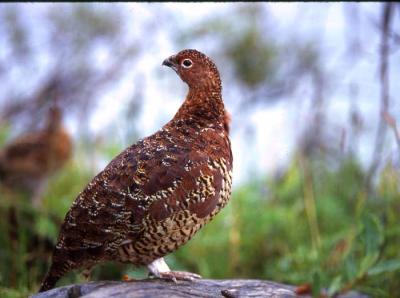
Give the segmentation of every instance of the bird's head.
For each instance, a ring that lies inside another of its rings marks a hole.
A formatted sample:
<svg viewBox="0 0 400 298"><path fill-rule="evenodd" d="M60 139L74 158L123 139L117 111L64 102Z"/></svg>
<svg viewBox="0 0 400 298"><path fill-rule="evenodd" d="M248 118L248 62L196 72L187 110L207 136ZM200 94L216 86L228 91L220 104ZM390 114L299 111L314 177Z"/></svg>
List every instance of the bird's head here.
<svg viewBox="0 0 400 298"><path fill-rule="evenodd" d="M190 88L197 89L221 90L221 83L219 73L213 61L208 57L199 51L192 49L187 49L181 51L175 55L173 55L163 61L162 65L168 66L175 70L182 80L187 83Z"/></svg>

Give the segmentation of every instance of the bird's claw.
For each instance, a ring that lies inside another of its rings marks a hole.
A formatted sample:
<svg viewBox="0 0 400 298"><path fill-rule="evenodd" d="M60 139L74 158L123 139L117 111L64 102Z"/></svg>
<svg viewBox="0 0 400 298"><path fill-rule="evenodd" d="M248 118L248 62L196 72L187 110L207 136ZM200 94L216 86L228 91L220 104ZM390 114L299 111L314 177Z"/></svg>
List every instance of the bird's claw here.
<svg viewBox="0 0 400 298"><path fill-rule="evenodd" d="M176 283L178 281L176 280L192 281L196 279L201 279L201 276L197 274L189 272L181 271L169 271L167 272L160 272L160 274L159 278L161 278L167 280L172 281Z"/></svg>
<svg viewBox="0 0 400 298"><path fill-rule="evenodd" d="M126 274L122 276L122 281L128 282L137 280L134 278L128 277L130 276Z"/></svg>

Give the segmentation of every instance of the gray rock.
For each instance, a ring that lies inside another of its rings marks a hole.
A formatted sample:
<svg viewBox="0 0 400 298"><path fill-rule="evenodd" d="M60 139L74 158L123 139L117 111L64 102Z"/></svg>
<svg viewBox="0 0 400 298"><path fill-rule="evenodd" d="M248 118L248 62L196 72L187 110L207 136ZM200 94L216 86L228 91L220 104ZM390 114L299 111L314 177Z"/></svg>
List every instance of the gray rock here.
<svg viewBox="0 0 400 298"><path fill-rule="evenodd" d="M259 297L259 298L268 297L284 298L299 297L307 298L312 297L307 295L298 296L295 292L296 287L263 280L247 280L243 279L223 280L211 280L203 279L192 281L179 281L175 283L158 279L148 279L127 282L113 281L104 281L92 282L61 287L31 296L31 298L110 298L115 297L128 298L173 298L196 297L209 298L213 297L226 298ZM367 298L369 297L353 291L343 295L339 295L338 298Z"/></svg>
<svg viewBox="0 0 400 298"><path fill-rule="evenodd" d="M123 282L110 281L92 282L81 284L73 285L57 288L31 296L31 298L100 298L117 297L136 298L165 297L172 298L195 297L219 297L223 298L250 297L283 297L281 298L297 297L294 291L295 287L268 281L256 280L211 280L203 279L190 282L186 281L179 281L176 283L160 280L149 279L137 281Z"/></svg>

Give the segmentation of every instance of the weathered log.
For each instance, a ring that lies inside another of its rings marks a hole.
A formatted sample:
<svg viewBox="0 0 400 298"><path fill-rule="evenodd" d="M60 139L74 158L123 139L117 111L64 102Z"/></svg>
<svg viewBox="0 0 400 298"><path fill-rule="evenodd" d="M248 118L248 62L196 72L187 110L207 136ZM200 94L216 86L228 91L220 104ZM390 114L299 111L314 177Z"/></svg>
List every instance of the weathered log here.
<svg viewBox="0 0 400 298"><path fill-rule="evenodd" d="M196 297L210 297L231 298L254 297L278 297L282 298L297 297L311 297L309 296L297 296L295 292L295 287L278 283L262 280L212 280L202 279L191 282L185 281L179 281L176 283L155 279L146 279L148 280L132 281L126 282L108 281L92 282L81 284L73 285L57 288L31 296L31 298L104 298L112 297L141 298L164 297L173 298ZM340 297L347 298L367 298L365 296L354 293Z"/></svg>

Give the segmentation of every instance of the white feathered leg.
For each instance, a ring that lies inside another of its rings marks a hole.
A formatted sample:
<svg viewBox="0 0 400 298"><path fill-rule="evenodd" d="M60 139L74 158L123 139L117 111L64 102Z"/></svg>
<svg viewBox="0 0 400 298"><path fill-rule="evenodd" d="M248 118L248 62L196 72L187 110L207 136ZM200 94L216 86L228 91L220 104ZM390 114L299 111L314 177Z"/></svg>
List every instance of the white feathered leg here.
<svg viewBox="0 0 400 298"><path fill-rule="evenodd" d="M155 277L173 281L175 282L178 280L184 280L193 281L193 280L201 278L201 276L200 275L188 272L180 271L171 271L166 263L163 258L160 258L155 260L147 266L151 274L153 274Z"/></svg>

